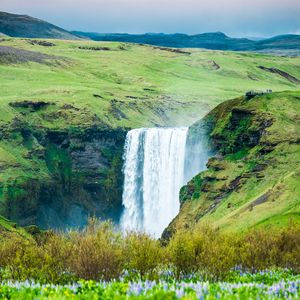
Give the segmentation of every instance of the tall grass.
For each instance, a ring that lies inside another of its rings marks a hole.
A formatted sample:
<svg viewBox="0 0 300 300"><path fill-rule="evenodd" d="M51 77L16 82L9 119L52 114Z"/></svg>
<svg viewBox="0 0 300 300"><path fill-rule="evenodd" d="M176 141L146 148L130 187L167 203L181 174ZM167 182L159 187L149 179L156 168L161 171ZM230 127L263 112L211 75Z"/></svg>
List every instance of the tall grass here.
<svg viewBox="0 0 300 300"><path fill-rule="evenodd" d="M30 279L44 283L65 283L80 279L104 280L108 281L122 277L126 273L130 278L155 279L167 270L172 272L177 279L196 273L204 279L215 280L225 279L233 268L238 267L248 271L257 271L272 268L288 268L295 272L300 272L300 225L292 224L282 229L254 229L243 234L223 233L207 225L195 230L177 231L166 245L144 233L132 232L124 235L114 230L112 224L108 222L101 223L92 218L84 230L65 233L45 233L42 238L27 240L22 237L17 236L1 239L0 248L0 279L26 280Z"/></svg>

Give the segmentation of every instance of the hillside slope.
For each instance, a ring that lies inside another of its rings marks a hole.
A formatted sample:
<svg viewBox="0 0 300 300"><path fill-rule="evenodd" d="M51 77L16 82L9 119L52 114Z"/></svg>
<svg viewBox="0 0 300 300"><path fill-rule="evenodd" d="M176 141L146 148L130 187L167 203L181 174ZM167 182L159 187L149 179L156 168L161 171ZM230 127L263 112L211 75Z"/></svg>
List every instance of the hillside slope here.
<svg viewBox="0 0 300 300"><path fill-rule="evenodd" d="M61 28L39 19L35 18L25 15L20 15L12 14L4 12L0 12L0 33L13 37L32 38L43 38L66 39L79 39L79 37Z"/></svg>
<svg viewBox="0 0 300 300"><path fill-rule="evenodd" d="M275 91L300 89L300 58L293 58L231 52L191 50L179 50L161 47L143 46L132 44L83 41L69 41L29 39L25 40L4 38L0 43L1 109L7 112L4 117L11 119L16 113L8 103L23 100L42 100L60 105L71 104L80 109L84 109L96 114L104 125L115 127L124 127L189 125L203 116L222 101L244 94L246 90L256 89L260 90L269 89ZM59 121L65 124L69 122L80 122L80 118L72 121L63 119ZM54 109L55 105L47 107ZM50 126L51 120L46 122ZM42 124L47 121L43 118Z"/></svg>
<svg viewBox="0 0 300 300"><path fill-rule="evenodd" d="M2 38L0 44L0 76L1 80L0 101L0 214L22 225L37 224L44 228L53 227L82 226L89 215L118 220L122 205L122 155L126 132L130 127L189 125L225 99L235 97L250 89L299 90L300 58L276 57L262 55L225 52L161 48L120 43L104 43L81 40L73 41ZM276 73L272 68L282 71Z"/></svg>
<svg viewBox="0 0 300 300"><path fill-rule="evenodd" d="M167 238L176 228L185 227L192 227L208 222L225 230L243 230L256 226L266 226L270 225L283 226L291 220L300 220L300 96L300 92L282 92L251 98L243 97L223 103L218 106L201 121L192 126L189 133L189 138L193 138L205 129L207 132L209 141L216 153L207 163L207 170L194 177L180 192L181 206L180 212L163 235Z"/></svg>
<svg viewBox="0 0 300 300"><path fill-rule="evenodd" d="M292 34L288 35L283 35L277 36L267 39L261 40L256 42L253 48L254 49L259 49L257 50L264 49L300 49L300 35L295 35Z"/></svg>

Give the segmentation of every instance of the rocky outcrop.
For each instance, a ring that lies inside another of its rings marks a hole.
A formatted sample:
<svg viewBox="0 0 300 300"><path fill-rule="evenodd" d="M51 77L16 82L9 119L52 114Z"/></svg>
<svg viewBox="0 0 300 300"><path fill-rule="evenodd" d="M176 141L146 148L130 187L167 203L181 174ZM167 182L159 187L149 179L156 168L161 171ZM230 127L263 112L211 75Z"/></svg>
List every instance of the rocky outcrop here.
<svg viewBox="0 0 300 300"><path fill-rule="evenodd" d="M113 129L96 126L63 128L62 130L30 127L28 123L22 123L3 130L2 137L6 143L17 144L24 149L21 165L16 166L17 174L0 183L0 214L22 225L35 224L43 228L55 228L80 227L86 223L88 216L96 216L103 219L111 218L118 221L122 207L122 187L123 183L122 166L122 155L126 132L124 129ZM28 102L23 102L31 108L36 108L37 104L32 105ZM8 173L8 168L2 171ZM10 174L14 173L10 170Z"/></svg>
<svg viewBox="0 0 300 300"><path fill-rule="evenodd" d="M284 78L293 83L299 84L300 82L300 80L294 76L284 71L274 67L270 68L262 66L258 66L259 69L272 73L277 74Z"/></svg>

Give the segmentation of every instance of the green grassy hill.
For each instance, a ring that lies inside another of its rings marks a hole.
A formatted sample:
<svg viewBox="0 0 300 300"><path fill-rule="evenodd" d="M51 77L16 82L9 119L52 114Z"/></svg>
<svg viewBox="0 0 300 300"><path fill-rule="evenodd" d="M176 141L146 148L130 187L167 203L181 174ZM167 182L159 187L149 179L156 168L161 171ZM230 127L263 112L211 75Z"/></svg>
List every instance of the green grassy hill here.
<svg viewBox="0 0 300 300"><path fill-rule="evenodd" d="M187 50L182 53L163 48L115 43L104 43L84 41L51 41L16 39L6 39L0 43L1 108L3 121L8 121L20 114L8 104L21 100L46 101L53 103L44 109L50 112L62 110L63 104L73 104L79 111L54 122L48 117L36 116L35 121L44 126L57 127L91 122L90 115L96 115L103 124L114 127L121 126L136 127L141 126L189 124L199 119L219 103L242 94L248 89L264 89L269 88L275 91L299 89L299 82L294 82L277 73L257 68L261 66L281 70L300 80L300 58L276 57L264 55L215 51Z"/></svg>
<svg viewBox="0 0 300 300"><path fill-rule="evenodd" d="M12 37L35 38L45 38L68 39L79 39L79 37L59 27L39 19L24 15L13 14L5 12L0 12L0 31L4 34Z"/></svg>
<svg viewBox="0 0 300 300"><path fill-rule="evenodd" d="M239 96L249 89L299 90L300 58L278 57L254 54L183 49L179 50L121 43L104 43L80 40L70 41L2 38L0 44L0 75L1 81L0 100L0 214L23 225L35 223L43 227L81 226L89 214L95 214L100 217L117 219L121 210L122 178L122 155L126 130L133 127L188 125L199 119L217 105L227 99Z"/></svg>
<svg viewBox="0 0 300 300"><path fill-rule="evenodd" d="M251 98L242 97L234 100L227 101L218 106L201 121L192 126L189 134L191 138L196 135L204 128L208 128L209 141L213 145L216 156L210 159L207 165L207 170L194 177L181 191L181 209L179 214L165 232L166 237L177 227L193 227L207 222L223 229L240 231L256 226L285 226L291 221L300 221L300 96L300 92L282 92Z"/></svg>

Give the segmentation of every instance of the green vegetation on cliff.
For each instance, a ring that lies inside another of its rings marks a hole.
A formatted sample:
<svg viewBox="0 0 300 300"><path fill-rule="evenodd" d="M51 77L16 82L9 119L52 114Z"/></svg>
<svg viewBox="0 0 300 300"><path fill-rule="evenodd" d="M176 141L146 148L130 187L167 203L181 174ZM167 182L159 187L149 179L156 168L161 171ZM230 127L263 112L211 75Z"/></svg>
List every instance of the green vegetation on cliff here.
<svg viewBox="0 0 300 300"><path fill-rule="evenodd" d="M127 127L187 125L197 120L222 101L242 94L249 89L295 90L299 88L300 68L300 58L278 57L254 54L196 50L181 50L120 43L104 43L80 40L74 41L0 38L0 76L1 80L0 101L0 214L23 225L38 224L43 227L82 226L89 215L95 215L102 218L118 219L121 209L122 181L122 153Z"/></svg>
<svg viewBox="0 0 300 300"><path fill-rule="evenodd" d="M218 106L201 121L192 126L189 135L194 135L205 125L208 130L208 137L217 155L207 162L207 170L194 177L181 191L181 209L179 214L165 233L166 237L169 232L178 227L194 227L207 222L226 230L236 231L243 230L256 226L284 226L291 222L300 222L300 216L300 92L282 92L269 94L252 98L243 97L225 102Z"/></svg>

